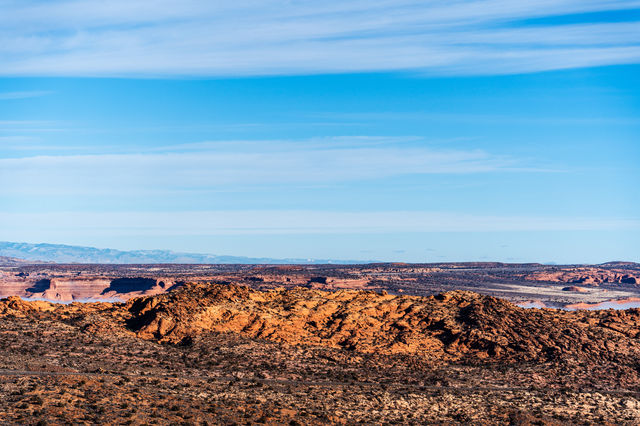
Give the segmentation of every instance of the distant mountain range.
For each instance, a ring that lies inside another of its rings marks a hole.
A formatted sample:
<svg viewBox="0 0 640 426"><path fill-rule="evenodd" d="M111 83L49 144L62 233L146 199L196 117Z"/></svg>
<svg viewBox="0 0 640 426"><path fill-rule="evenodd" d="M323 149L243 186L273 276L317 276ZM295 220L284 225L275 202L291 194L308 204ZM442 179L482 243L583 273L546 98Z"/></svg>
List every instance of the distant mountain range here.
<svg viewBox="0 0 640 426"><path fill-rule="evenodd" d="M40 261L62 263L91 263L114 264L166 264L171 263L194 264L325 264L329 263L336 264L365 263L368 262L324 259L304 259L294 258L278 259L190 253L184 253L165 250L140 250L128 251L56 244L36 244L9 242L0 242L0 258L5 257L14 259L6 259L8 263L18 263L20 259L31 261Z"/></svg>

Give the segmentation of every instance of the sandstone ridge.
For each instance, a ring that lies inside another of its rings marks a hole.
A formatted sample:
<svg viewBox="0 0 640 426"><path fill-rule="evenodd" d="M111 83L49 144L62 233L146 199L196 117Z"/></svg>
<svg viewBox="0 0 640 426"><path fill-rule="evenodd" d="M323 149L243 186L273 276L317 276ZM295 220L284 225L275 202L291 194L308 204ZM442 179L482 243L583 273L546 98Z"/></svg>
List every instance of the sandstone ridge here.
<svg viewBox="0 0 640 426"><path fill-rule="evenodd" d="M507 301L466 291L455 291L429 297L397 296L369 291L342 290L334 292L300 288L260 291L233 284L219 283L197 283L186 285L168 293L134 298L125 303L75 303L64 305L45 302L28 302L14 296L0 301L0 316L46 318L82 324L85 332L132 334L144 340L186 345L209 333L230 333L253 339L296 345L322 346L364 353L415 355L427 360L478 362L510 361L543 362L568 358L593 362L606 362L616 359L637 359L640 355L640 310L610 311L583 311L569 312L551 309L526 309L518 307Z"/></svg>
<svg viewBox="0 0 640 426"><path fill-rule="evenodd" d="M544 361L567 356L597 360L607 360L617 356L640 355L640 346L636 340L640 333L640 310L613 312L570 312L520 308L504 300L464 291L454 291L431 297L396 296L368 291L345 291L329 292L305 289L258 291L236 285L216 284L198 284L187 286L167 294L133 299L127 303L129 329L144 339L175 343L187 343L203 332L224 332L237 333L252 338L295 344L319 345L363 352L375 352L393 354L415 354L429 359L452 360L466 359L487 360L511 359Z"/></svg>

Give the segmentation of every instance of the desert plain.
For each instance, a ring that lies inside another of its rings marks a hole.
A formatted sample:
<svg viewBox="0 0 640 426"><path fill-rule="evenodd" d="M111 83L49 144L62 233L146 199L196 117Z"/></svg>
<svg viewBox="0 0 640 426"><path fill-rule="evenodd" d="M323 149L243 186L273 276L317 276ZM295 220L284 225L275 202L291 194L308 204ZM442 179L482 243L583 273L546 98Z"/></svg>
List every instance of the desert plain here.
<svg viewBox="0 0 640 426"><path fill-rule="evenodd" d="M640 423L640 310L634 307L640 300L640 264L617 262L598 265L557 265L489 263L314 265L98 265L35 263L3 258L0 278L0 417L5 424L579 424L636 424Z"/></svg>

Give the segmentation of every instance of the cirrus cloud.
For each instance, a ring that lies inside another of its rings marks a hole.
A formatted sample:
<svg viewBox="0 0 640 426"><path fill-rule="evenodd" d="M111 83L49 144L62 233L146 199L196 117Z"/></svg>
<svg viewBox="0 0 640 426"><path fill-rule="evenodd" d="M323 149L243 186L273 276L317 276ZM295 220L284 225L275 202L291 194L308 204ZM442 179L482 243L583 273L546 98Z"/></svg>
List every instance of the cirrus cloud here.
<svg viewBox="0 0 640 426"><path fill-rule="evenodd" d="M75 0L48 1L0 1L0 75L136 76L237 76L409 70L440 74L504 74L613 64L636 63L640 61L640 27L633 21L597 19L599 12L615 13L640 7L640 2L632 0L548 0L538 1L480 0L458 1L377 0L344 2L330 1L326 2L269 0L233 2L182 0L162 0L150 7L148 2L115 0L105 3ZM543 21L533 26L529 21L533 18ZM563 21L566 15L574 18Z"/></svg>
<svg viewBox="0 0 640 426"><path fill-rule="evenodd" d="M297 141L244 141L179 145L168 147L162 152L155 149L139 153L72 155L44 155L0 159L0 180L12 184L0 186L0 195L15 194L58 194L62 195L148 193L212 189L222 187L232 188L243 185L301 185L373 180L405 175L444 174L462 174L517 170L531 170L513 158L491 154L481 150L436 150L412 144L408 146L377 145L381 139L356 137L330 139L326 145L315 140Z"/></svg>

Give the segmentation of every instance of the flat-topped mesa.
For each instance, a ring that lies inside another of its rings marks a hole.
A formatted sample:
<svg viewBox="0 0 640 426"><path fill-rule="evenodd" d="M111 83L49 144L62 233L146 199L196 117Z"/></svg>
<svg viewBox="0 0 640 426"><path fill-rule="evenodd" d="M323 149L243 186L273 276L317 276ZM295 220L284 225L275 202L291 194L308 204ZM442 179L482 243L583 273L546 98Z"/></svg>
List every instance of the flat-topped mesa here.
<svg viewBox="0 0 640 426"><path fill-rule="evenodd" d="M640 271L635 269L631 271L627 269L615 268L616 264L610 264L611 267L605 268L588 266L572 267L565 267L552 271L538 271L525 275L524 278L531 281L542 281L572 283L577 284L592 285L596 286L603 283L616 284L640 284ZM631 263L626 266L635 266L635 264ZM620 265L625 267L625 264Z"/></svg>
<svg viewBox="0 0 640 426"><path fill-rule="evenodd" d="M30 277L26 274L4 279L0 286L0 297L17 295L25 298L42 299L59 302L66 302L96 300L125 300L134 297L158 294L169 290L180 284L174 279L162 277L157 278L141 277L75 277L71 276L63 277Z"/></svg>
<svg viewBox="0 0 640 426"><path fill-rule="evenodd" d="M552 310L526 310L503 300L464 291L454 291L431 297L419 297L384 295L369 291L346 291L329 292L305 289L258 291L234 285L216 284L193 284L167 294L130 300L126 306L131 315L127 326L141 338L174 343L187 342L206 332L224 332L239 333L248 337L292 344L320 345L364 352L419 355L428 359L453 361L465 359L488 360L512 359L541 361L568 356L603 360L618 356L640 356L640 346L635 339L640 333L640 311L632 310L625 312L567 312Z"/></svg>

